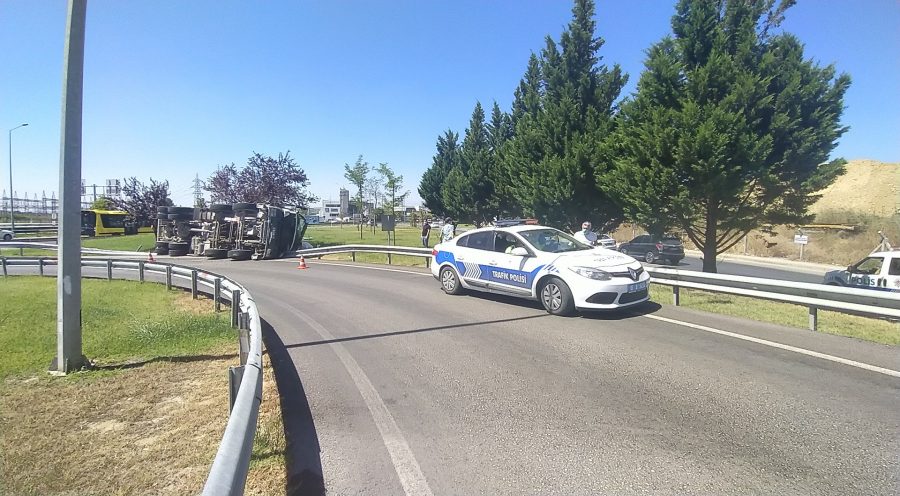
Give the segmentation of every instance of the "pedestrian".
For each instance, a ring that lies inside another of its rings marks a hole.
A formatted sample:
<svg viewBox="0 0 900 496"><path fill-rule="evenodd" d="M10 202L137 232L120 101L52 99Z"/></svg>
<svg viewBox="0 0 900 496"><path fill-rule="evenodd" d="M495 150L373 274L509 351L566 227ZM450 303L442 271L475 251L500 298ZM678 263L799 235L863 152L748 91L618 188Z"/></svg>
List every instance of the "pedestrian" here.
<svg viewBox="0 0 900 496"><path fill-rule="evenodd" d="M447 217L441 230L441 242L447 242L453 239L455 232L455 226L451 218Z"/></svg>
<svg viewBox="0 0 900 496"><path fill-rule="evenodd" d="M424 220L422 228L421 235L423 247L429 248L429 242L431 226L429 220Z"/></svg>
<svg viewBox="0 0 900 496"><path fill-rule="evenodd" d="M591 230L592 225L589 220L582 223L582 230L574 234L573 237L577 240L585 244L590 246L594 246L598 239L598 235Z"/></svg>

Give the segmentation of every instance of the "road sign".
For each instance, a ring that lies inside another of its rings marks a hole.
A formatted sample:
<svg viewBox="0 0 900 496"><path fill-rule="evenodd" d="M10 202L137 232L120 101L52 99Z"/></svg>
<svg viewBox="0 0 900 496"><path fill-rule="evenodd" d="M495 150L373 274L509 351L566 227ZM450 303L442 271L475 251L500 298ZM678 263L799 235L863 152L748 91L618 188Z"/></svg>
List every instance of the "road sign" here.
<svg viewBox="0 0 900 496"><path fill-rule="evenodd" d="M808 244L808 236L806 235L795 235L794 238L794 242L795 244L804 245Z"/></svg>

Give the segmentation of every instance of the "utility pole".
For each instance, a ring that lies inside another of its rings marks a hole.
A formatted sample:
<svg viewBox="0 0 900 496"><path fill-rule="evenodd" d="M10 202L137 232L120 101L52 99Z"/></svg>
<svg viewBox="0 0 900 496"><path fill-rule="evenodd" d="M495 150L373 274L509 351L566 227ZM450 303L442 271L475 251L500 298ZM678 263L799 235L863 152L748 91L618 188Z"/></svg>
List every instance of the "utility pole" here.
<svg viewBox="0 0 900 496"><path fill-rule="evenodd" d="M86 0L69 0L64 58L64 85L62 95L62 122L60 156L60 202L57 283L57 355L51 366L51 372L65 374L81 368L88 363L82 352L81 303L80 202L81 175L83 76L86 9Z"/></svg>
<svg viewBox="0 0 900 496"><path fill-rule="evenodd" d="M199 207L201 206L200 202L202 198L202 182L199 178L199 174L195 174L195 179L193 180L194 202L194 206Z"/></svg>

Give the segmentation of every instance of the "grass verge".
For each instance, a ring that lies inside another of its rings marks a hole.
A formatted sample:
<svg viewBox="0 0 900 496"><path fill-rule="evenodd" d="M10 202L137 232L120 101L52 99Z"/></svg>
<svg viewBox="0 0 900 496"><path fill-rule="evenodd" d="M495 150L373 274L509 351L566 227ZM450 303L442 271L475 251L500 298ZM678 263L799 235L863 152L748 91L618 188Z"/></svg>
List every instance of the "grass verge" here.
<svg viewBox="0 0 900 496"><path fill-rule="evenodd" d="M91 248L120 251L127 251L148 252L155 248L155 234L151 233L141 233L141 234L122 236L115 236L91 238L83 238L81 243L83 248ZM30 248L0 248L0 256L5 256L9 257L18 256L25 256L38 257L42 256L51 257L56 257L56 250L49 250Z"/></svg>
<svg viewBox="0 0 900 496"><path fill-rule="evenodd" d="M17 277L0 279L0 349L4 349L4 360L0 361L0 486L0 494L122 494L199 494L215 455L228 417L227 366L237 364L235 336L226 313L214 315L211 300L192 300L189 294L167 290L161 285L119 281L83 281L83 325L84 351L99 367L57 378L44 373L55 351L55 278ZM269 368L253 464L248 481L248 494L284 493L283 434L274 379Z"/></svg>
<svg viewBox="0 0 900 496"><path fill-rule="evenodd" d="M797 328L806 328L808 324L807 307L740 296L681 288L680 303L682 307ZM850 337L895 346L900 345L900 324L882 320L856 316L836 312L819 310L818 315L818 328L820 332ZM651 286L651 299L659 303L667 304L672 301L671 287L657 284Z"/></svg>

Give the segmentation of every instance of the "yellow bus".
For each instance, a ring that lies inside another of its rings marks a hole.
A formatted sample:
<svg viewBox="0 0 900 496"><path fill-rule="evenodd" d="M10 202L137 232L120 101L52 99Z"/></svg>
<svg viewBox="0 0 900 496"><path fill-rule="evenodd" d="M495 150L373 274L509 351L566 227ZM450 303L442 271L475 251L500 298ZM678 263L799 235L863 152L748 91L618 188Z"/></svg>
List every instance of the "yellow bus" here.
<svg viewBox="0 0 900 496"><path fill-rule="evenodd" d="M155 231L152 226L139 226L127 219L128 214L124 211L101 210L91 209L91 210L81 210L81 231L82 235L93 236L103 236L120 235L142 233L151 233Z"/></svg>

